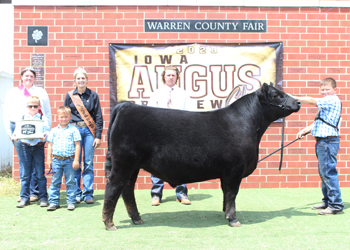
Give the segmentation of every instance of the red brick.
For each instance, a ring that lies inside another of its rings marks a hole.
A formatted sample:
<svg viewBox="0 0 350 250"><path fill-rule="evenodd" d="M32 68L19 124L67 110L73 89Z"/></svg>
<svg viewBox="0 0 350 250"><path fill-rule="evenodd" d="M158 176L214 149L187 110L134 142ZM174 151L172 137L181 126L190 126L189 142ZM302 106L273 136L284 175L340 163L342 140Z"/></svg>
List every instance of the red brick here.
<svg viewBox="0 0 350 250"><path fill-rule="evenodd" d="M65 26L69 25L70 26L74 26L75 24L75 20L71 20L66 19L62 20L55 20L55 25Z"/></svg>
<svg viewBox="0 0 350 250"><path fill-rule="evenodd" d="M117 9L118 12L127 12L125 13L130 12L137 12L137 7L133 7L129 6L131 7L125 6L118 6Z"/></svg>
<svg viewBox="0 0 350 250"><path fill-rule="evenodd" d="M47 13L43 12L42 14L42 18L49 19L61 19L62 17L62 13L58 13L50 12Z"/></svg>
<svg viewBox="0 0 350 250"><path fill-rule="evenodd" d="M96 12L96 6L77 6L76 8L76 12Z"/></svg>
<svg viewBox="0 0 350 250"><path fill-rule="evenodd" d="M202 189L219 189L220 187L220 183L210 183L202 182L199 184L199 188Z"/></svg>
<svg viewBox="0 0 350 250"><path fill-rule="evenodd" d="M267 182L269 183L261 183L260 188L278 188L280 187L280 183L273 183Z"/></svg>
<svg viewBox="0 0 350 250"><path fill-rule="evenodd" d="M144 13L124 13L124 19L143 19L144 17Z"/></svg>
<svg viewBox="0 0 350 250"><path fill-rule="evenodd" d="M75 33L56 33L56 39L75 39Z"/></svg>
<svg viewBox="0 0 350 250"><path fill-rule="evenodd" d="M78 26L64 26L63 28L63 32L67 33L68 32L74 32L72 33L82 32L82 28L84 27Z"/></svg>
<svg viewBox="0 0 350 250"><path fill-rule="evenodd" d="M124 28L124 32L131 32L140 33L144 31L144 27L140 26L127 26ZM158 33L154 33L152 34L156 34Z"/></svg>
<svg viewBox="0 0 350 250"><path fill-rule="evenodd" d="M63 46L81 46L83 45L82 40L64 40L63 42Z"/></svg>
<svg viewBox="0 0 350 250"><path fill-rule="evenodd" d="M87 26L89 25L90 26L96 25L96 19L78 19L74 22L76 22L76 25Z"/></svg>
<svg viewBox="0 0 350 250"><path fill-rule="evenodd" d="M185 13L186 17L186 19L204 19L206 18L206 14L204 13Z"/></svg>
<svg viewBox="0 0 350 250"><path fill-rule="evenodd" d="M219 13L221 12L215 13L210 13L212 12L206 14L206 19L226 19L226 13Z"/></svg>
<svg viewBox="0 0 350 250"><path fill-rule="evenodd" d="M167 32L163 33L160 33L158 34L160 39L178 39L179 37L179 33L176 33Z"/></svg>
<svg viewBox="0 0 350 250"><path fill-rule="evenodd" d="M227 19L243 19L241 20L247 19L247 14L245 13L236 13L230 14L232 13L227 13Z"/></svg>
<svg viewBox="0 0 350 250"><path fill-rule="evenodd" d="M300 186L299 182L290 182L292 183L286 182L288 183L281 183L280 186L282 188L299 188Z"/></svg>
<svg viewBox="0 0 350 250"><path fill-rule="evenodd" d="M258 188L260 187L259 183L241 183L240 187L241 189L252 188Z"/></svg>
<svg viewBox="0 0 350 250"><path fill-rule="evenodd" d="M83 17L81 17L85 20L86 19L102 19L103 14L101 13L83 13Z"/></svg>
<svg viewBox="0 0 350 250"><path fill-rule="evenodd" d="M77 39L96 39L96 33L77 33L76 36Z"/></svg>
<svg viewBox="0 0 350 250"><path fill-rule="evenodd" d="M75 13L70 12L66 13L58 13L65 19L80 19L84 16L83 15L82 13Z"/></svg>
<svg viewBox="0 0 350 250"><path fill-rule="evenodd" d="M327 29L327 33L333 33L337 34L344 33L346 32L346 28L340 27L338 28L334 27L335 28L328 27Z"/></svg>
<svg viewBox="0 0 350 250"><path fill-rule="evenodd" d="M315 188L319 187L319 183L317 182L301 182L300 185L301 188Z"/></svg>
<svg viewBox="0 0 350 250"><path fill-rule="evenodd" d="M304 14L287 14L287 19L289 19L294 20L292 19L302 20L306 19L306 15Z"/></svg>
<svg viewBox="0 0 350 250"><path fill-rule="evenodd" d="M326 33L327 30L329 30L324 27L309 27L307 28L307 32L308 34L312 33L316 33L318 34L322 33ZM329 34L329 31L328 32Z"/></svg>
<svg viewBox="0 0 350 250"><path fill-rule="evenodd" d="M117 25L122 25L120 26L129 25L137 25L137 24L136 20L128 19L130 20L117 20Z"/></svg>

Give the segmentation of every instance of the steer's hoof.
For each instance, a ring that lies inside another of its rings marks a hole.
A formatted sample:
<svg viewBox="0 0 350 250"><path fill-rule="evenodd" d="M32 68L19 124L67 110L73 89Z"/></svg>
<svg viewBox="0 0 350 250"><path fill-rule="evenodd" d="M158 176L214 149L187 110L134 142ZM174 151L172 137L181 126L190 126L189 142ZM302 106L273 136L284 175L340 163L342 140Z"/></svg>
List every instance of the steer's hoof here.
<svg viewBox="0 0 350 250"><path fill-rule="evenodd" d="M237 220L233 220L235 221L229 221L229 225L232 227L240 227L241 225L241 223Z"/></svg>
<svg viewBox="0 0 350 250"><path fill-rule="evenodd" d="M136 225L140 225L144 224L144 223L142 219L138 220L133 220L133 223Z"/></svg>
<svg viewBox="0 0 350 250"><path fill-rule="evenodd" d="M117 229L118 228L114 225L110 226L106 226L106 228L105 226L106 230L111 231L116 231Z"/></svg>

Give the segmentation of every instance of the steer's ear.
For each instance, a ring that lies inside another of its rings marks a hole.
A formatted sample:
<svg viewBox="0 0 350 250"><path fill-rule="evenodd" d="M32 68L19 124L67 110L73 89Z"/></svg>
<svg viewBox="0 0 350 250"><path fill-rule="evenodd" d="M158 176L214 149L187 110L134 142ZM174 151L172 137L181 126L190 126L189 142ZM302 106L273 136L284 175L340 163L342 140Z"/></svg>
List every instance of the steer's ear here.
<svg viewBox="0 0 350 250"><path fill-rule="evenodd" d="M260 102L263 103L267 103L268 97L268 84L266 83L262 83L264 84L260 87L259 92L257 92L258 97Z"/></svg>

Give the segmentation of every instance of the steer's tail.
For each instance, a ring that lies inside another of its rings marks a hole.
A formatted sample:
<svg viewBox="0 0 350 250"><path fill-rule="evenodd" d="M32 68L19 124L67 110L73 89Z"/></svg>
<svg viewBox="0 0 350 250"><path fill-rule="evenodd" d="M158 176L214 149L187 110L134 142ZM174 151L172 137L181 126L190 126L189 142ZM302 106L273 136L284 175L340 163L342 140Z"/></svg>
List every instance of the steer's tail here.
<svg viewBox="0 0 350 250"><path fill-rule="evenodd" d="M108 177L111 171L112 165L111 159L110 146L110 134L112 126L114 122L119 109L117 104L112 110L112 112L110 118L109 128L108 129L107 134L108 150L106 155L105 172L105 177Z"/></svg>

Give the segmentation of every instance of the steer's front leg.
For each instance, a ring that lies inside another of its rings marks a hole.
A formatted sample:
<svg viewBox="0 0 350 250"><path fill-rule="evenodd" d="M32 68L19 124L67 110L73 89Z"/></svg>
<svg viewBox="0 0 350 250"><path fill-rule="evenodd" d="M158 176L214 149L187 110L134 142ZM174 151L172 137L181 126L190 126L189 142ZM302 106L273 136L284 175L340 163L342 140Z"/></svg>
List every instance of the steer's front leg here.
<svg viewBox="0 0 350 250"><path fill-rule="evenodd" d="M237 180L237 178L230 178L224 177L226 178L222 178L221 183L222 181L222 189L224 193L224 210L226 219L229 220L229 225L233 227L239 227L242 225L241 224L238 220L236 215L236 211L235 200L239 190L240 182L241 184L241 179ZM234 183L236 184L231 184Z"/></svg>

